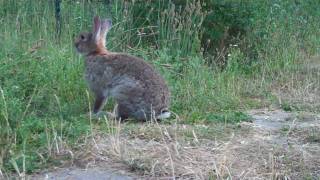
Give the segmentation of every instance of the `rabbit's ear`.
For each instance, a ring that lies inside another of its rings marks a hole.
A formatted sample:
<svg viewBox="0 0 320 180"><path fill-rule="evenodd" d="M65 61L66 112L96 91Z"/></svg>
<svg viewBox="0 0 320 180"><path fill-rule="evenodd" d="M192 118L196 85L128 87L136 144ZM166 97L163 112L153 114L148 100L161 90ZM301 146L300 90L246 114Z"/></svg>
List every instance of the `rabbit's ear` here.
<svg viewBox="0 0 320 180"><path fill-rule="evenodd" d="M95 42L98 42L100 38L101 26L101 24L99 16L95 16L94 19L93 32L93 36L95 40Z"/></svg>
<svg viewBox="0 0 320 180"><path fill-rule="evenodd" d="M103 20L102 20L101 24L101 28L100 37L103 44L105 47L106 36L109 30L111 29L112 25L112 21L109 19L105 19Z"/></svg>

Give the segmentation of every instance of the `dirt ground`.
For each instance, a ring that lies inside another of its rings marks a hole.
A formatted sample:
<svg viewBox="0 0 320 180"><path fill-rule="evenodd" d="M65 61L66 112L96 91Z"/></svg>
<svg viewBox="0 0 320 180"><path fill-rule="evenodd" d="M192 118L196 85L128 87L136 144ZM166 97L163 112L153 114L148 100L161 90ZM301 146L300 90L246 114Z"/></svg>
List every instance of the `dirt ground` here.
<svg viewBox="0 0 320 180"><path fill-rule="evenodd" d="M253 118L252 122L243 122L237 126L218 128L211 131L209 126L188 126L177 123L172 125L159 125L155 123L147 123L129 127L124 124L114 123L110 134L95 134L90 142L85 147L86 151L77 153L70 168L52 170L27 177L31 179L72 179L76 180L89 179L113 179L117 180L130 179L293 179L320 179L320 115L301 112L287 112L277 109L260 109L247 112Z"/></svg>

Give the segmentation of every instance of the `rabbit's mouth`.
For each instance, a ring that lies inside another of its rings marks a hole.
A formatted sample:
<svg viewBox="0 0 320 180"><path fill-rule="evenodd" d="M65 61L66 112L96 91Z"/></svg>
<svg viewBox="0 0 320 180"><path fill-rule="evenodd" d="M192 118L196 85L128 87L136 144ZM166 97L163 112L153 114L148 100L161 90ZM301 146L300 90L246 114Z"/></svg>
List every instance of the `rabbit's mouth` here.
<svg viewBox="0 0 320 180"><path fill-rule="evenodd" d="M75 48L79 51L79 45L80 43L75 42L74 44Z"/></svg>
<svg viewBox="0 0 320 180"><path fill-rule="evenodd" d="M77 47L77 45L75 48L77 52L78 53L83 56L87 56L91 54L91 52L89 52L85 50L84 51L81 47Z"/></svg>
<svg viewBox="0 0 320 180"><path fill-rule="evenodd" d="M83 54L84 53L79 44L80 43L75 43L75 48L78 53Z"/></svg>
<svg viewBox="0 0 320 180"><path fill-rule="evenodd" d="M77 52L81 54L82 53L80 49L77 47L75 48Z"/></svg>

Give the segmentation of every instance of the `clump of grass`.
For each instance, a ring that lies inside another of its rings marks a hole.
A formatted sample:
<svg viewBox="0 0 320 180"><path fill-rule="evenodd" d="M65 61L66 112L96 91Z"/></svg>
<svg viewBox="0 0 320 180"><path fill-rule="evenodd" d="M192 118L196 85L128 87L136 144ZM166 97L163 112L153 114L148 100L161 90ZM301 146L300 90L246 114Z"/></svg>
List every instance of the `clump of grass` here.
<svg viewBox="0 0 320 180"><path fill-rule="evenodd" d="M306 141L308 142L315 143L320 143L320 131L318 129L314 128L313 127L309 133L308 137L306 137Z"/></svg>

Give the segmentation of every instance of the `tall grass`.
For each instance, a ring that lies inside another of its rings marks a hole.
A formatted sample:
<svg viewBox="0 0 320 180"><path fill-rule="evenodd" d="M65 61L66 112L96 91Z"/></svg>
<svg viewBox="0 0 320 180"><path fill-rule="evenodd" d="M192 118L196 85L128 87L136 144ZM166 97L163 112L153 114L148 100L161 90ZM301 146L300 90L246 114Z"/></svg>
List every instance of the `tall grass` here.
<svg viewBox="0 0 320 180"><path fill-rule="evenodd" d="M71 145L82 140L83 136L90 134L90 121L84 116L88 111L87 88L82 77L83 71L83 59L75 53L73 46L73 36L83 30L91 30L92 16L96 14L113 19L113 25L107 41L108 48L115 51L124 51L144 58L155 66L161 72L168 82L173 95L172 110L180 116L183 123L205 123L229 120L230 122L245 119L245 114L240 112L244 109L263 106L270 101L261 102L258 98L265 100L272 99L269 89L270 84L275 78L284 77L301 57L301 49L310 54L319 53L319 11L307 2L301 0L299 8L310 8L306 10L298 10L288 1L273 3L261 3L260 12L253 15L254 21L251 29L244 38L236 40L236 45L226 45L227 50L225 55L226 65L225 69L220 69L207 62L220 58L214 55L210 57L203 56L203 23L209 12L205 11L200 1L189 1L183 6L179 6L170 1L116 1L111 4L86 0L72 1L62 1L62 29L60 37L56 36L55 25L54 4L50 1L12 1L0 0L0 127L0 170L4 173L15 172L21 174L31 172L51 163L59 163L56 159L62 154L66 154ZM241 44L251 44L257 56L249 57ZM99 121L92 125L99 127ZM312 11L312 15L305 14ZM107 108L112 108L110 103Z"/></svg>

